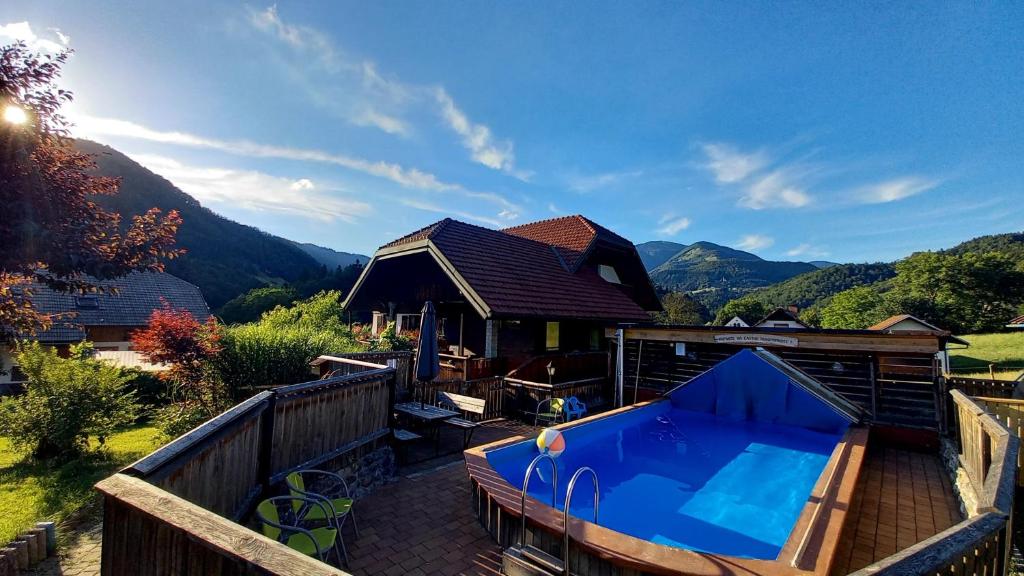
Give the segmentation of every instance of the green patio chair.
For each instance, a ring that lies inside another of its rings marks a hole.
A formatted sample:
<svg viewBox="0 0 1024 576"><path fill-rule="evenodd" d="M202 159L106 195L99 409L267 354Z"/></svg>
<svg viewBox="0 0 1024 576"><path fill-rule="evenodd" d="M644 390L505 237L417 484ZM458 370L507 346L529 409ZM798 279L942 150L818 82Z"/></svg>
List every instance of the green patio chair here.
<svg viewBox="0 0 1024 576"><path fill-rule="evenodd" d="M311 507L296 503L296 511L304 521L315 522L322 521L334 526L338 532L338 538L347 566L348 562L347 550L341 531L348 518L352 518L352 523L356 538L360 537L353 507L354 503L348 486L343 477L336 473L315 469L307 469L288 474L285 480L292 497L315 500L320 503L320 507Z"/></svg>
<svg viewBox="0 0 1024 576"><path fill-rule="evenodd" d="M565 417L565 403L564 399L558 398L549 398L539 402L536 409L534 426L538 426L542 422L550 424L555 424L563 422Z"/></svg>
<svg viewBox="0 0 1024 576"><path fill-rule="evenodd" d="M337 529L330 526L309 528L304 526L301 518L297 511L306 508L324 508L323 504L312 499L290 496L279 496L264 500L257 506L256 514L262 528L262 533L267 537L282 543L299 552L326 562L329 552L333 547L337 560L342 559L337 549L338 533Z"/></svg>

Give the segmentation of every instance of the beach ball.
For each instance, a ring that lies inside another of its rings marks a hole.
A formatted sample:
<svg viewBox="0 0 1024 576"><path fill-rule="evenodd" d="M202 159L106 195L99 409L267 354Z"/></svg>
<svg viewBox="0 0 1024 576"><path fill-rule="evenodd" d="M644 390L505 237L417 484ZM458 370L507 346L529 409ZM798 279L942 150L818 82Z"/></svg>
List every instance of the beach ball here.
<svg viewBox="0 0 1024 576"><path fill-rule="evenodd" d="M566 446L564 438L558 430L551 428L544 428L537 437L536 443L539 451L543 454L549 454L554 457L558 457L565 449Z"/></svg>

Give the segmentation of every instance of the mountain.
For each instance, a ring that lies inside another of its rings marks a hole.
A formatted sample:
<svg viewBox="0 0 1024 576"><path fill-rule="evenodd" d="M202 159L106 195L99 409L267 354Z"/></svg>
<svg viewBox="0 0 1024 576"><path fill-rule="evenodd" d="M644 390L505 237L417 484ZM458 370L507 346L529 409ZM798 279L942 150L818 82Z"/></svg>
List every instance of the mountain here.
<svg viewBox="0 0 1024 576"><path fill-rule="evenodd" d="M1002 253L1017 262L1019 269L1024 269L1024 232L1020 233L1012 233L983 236L966 241L946 251L955 255L960 255L970 252L980 253L993 252Z"/></svg>
<svg viewBox="0 0 1024 576"><path fill-rule="evenodd" d="M827 261L823 261L820 260L816 261L811 261L808 263L820 269L827 268L839 265L838 263Z"/></svg>
<svg viewBox="0 0 1024 576"><path fill-rule="evenodd" d="M710 310L716 310L727 301L755 288L764 287L806 272L817 270L814 265L802 262L778 262L764 260L754 254L708 242L697 242L686 247L650 271L650 276L655 285L665 290L686 292Z"/></svg>
<svg viewBox="0 0 1024 576"><path fill-rule="evenodd" d="M371 259L365 255L342 252L310 243L303 243L293 242L291 243L312 257L321 264L332 270L338 267L344 268L357 262L365 264Z"/></svg>
<svg viewBox="0 0 1024 576"><path fill-rule="evenodd" d="M895 277L894 265L887 263L874 263L872 264L839 264L798 275L770 286L749 292L747 296L755 299L770 307L796 305L802 309L826 303L834 294L853 287L872 284Z"/></svg>
<svg viewBox="0 0 1024 576"><path fill-rule="evenodd" d="M687 248L687 245L668 241L650 241L635 245L637 250L646 270L652 270L668 260L675 255Z"/></svg>
<svg viewBox="0 0 1024 576"><path fill-rule="evenodd" d="M120 192L116 195L98 197L94 200L107 210L120 213L124 221L129 222L131 216L141 214L153 206L165 211L178 210L183 221L178 233L178 245L187 250L186 254L167 263L167 271L199 287L212 309L253 288L275 283L290 282L321 273L321 265L318 260L290 241L264 232L256 228L232 221L213 212L163 178L110 147L86 140L77 140L76 145L79 150L95 156L99 174L121 178Z"/></svg>

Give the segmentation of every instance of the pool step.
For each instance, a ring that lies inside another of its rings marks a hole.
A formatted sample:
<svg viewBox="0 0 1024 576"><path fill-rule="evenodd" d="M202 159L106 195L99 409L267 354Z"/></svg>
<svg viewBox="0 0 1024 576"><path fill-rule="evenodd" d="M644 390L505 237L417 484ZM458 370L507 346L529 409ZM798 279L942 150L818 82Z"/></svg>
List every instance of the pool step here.
<svg viewBox="0 0 1024 576"><path fill-rule="evenodd" d="M503 566L502 573L506 576L559 576L563 574L564 565L561 560L532 546L525 546L521 548L513 547L506 549L503 555Z"/></svg>

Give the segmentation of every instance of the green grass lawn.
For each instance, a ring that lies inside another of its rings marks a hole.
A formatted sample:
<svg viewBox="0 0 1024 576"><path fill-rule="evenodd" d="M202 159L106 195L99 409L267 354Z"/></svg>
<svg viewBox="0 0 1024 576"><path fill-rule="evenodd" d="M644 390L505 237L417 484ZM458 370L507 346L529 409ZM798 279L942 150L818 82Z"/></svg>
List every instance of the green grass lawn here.
<svg viewBox="0 0 1024 576"><path fill-rule="evenodd" d="M963 376L988 378L990 362L995 364L996 377L1002 379L1015 379L1024 369L1024 330L1018 332L991 334L978 334L963 336L970 344L970 348L950 350L951 368L956 375Z"/></svg>
<svg viewBox="0 0 1024 576"><path fill-rule="evenodd" d="M34 462L13 450L8 439L0 436L0 543L9 541L20 531L40 520L63 521L96 500L91 487L101 479L157 448L157 431L154 427L139 425L116 433L107 440L105 451L96 452L60 466Z"/></svg>

